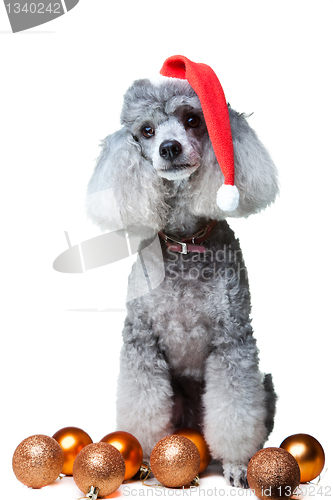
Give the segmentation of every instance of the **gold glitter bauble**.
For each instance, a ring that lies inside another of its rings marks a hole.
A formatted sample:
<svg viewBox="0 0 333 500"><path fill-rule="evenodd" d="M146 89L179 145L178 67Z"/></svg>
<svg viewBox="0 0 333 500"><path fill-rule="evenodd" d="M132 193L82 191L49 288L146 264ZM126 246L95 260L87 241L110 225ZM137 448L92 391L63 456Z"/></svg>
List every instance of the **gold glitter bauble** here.
<svg viewBox="0 0 333 500"><path fill-rule="evenodd" d="M13 470L18 480L28 487L37 488L41 488L50 484L58 478L63 466L64 460L64 454L58 442L49 436L41 435L35 435L27 438L19 444L14 453L12 463Z"/></svg>
<svg viewBox="0 0 333 500"><path fill-rule="evenodd" d="M92 439L90 437L86 432L79 428L75 427L65 427L56 432L53 437L60 445L64 453L64 464L61 472L66 475L72 475L73 471L73 467L74 461L78 453L86 446L93 443Z"/></svg>
<svg viewBox="0 0 333 500"><path fill-rule="evenodd" d="M174 434L179 435L186 437L192 441L196 446L199 452L200 458L200 463L199 474L203 472L208 466L210 462L211 458L210 454L209 449L205 440L201 433L198 430L190 428L184 428L176 431Z"/></svg>
<svg viewBox="0 0 333 500"><path fill-rule="evenodd" d="M200 465L200 457L198 449L192 441L184 436L176 435L172 435L164 438L158 442L151 453L150 462L151 469L157 480L165 486L173 488L180 487L190 483L198 474Z"/></svg>
<svg viewBox="0 0 333 500"><path fill-rule="evenodd" d="M124 459L125 465L125 475L124 480L131 479L138 471L142 463L143 455L142 447L137 439L131 434L127 432L123 431L115 431L105 436L101 441L108 443L112 445L120 451Z"/></svg>
<svg viewBox="0 0 333 500"><path fill-rule="evenodd" d="M319 476L324 467L325 461L325 456L324 451L320 443L313 437L307 434L296 434L288 437L281 443L280 447L288 451L296 460L300 468L301 475L300 482L305 483L311 481Z"/></svg>
<svg viewBox="0 0 333 500"><path fill-rule="evenodd" d="M286 499L294 495L296 489L299 485L300 479L300 470L296 460L290 453L283 449L271 447L259 450L250 460L247 471L247 477L249 485L259 499L263 500L268 498L274 500L283 498Z"/></svg>
<svg viewBox="0 0 333 500"><path fill-rule="evenodd" d="M88 445L81 450L74 461L73 472L73 477L76 484L81 491L86 494L91 486L99 488L99 496L103 497L111 494L117 490L124 480L125 470L125 465L124 460L120 452L113 446L107 443L101 442Z"/></svg>

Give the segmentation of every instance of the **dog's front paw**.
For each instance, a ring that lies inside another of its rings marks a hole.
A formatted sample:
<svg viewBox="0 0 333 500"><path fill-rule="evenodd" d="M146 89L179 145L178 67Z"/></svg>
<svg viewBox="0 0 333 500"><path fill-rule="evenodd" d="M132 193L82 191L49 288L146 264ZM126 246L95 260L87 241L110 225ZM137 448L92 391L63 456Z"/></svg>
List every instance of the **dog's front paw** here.
<svg viewBox="0 0 333 500"><path fill-rule="evenodd" d="M222 471L226 480L229 485L234 487L249 488L247 477L247 467L241 464L227 463L223 463Z"/></svg>

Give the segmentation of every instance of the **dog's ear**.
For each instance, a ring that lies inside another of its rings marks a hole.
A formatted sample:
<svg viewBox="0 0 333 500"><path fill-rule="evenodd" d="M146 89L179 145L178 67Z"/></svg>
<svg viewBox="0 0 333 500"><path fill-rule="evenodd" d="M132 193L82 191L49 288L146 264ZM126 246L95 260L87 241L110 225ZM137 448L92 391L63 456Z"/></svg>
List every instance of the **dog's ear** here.
<svg viewBox="0 0 333 500"><path fill-rule="evenodd" d="M88 187L86 201L86 210L89 218L102 229L112 231L122 228L149 228L155 231L163 228L167 209L162 197L161 180L150 163L142 156L140 145L126 128L122 129L107 137L102 144L102 150Z"/></svg>
<svg viewBox="0 0 333 500"><path fill-rule="evenodd" d="M277 176L277 170L268 152L263 145L252 128L249 125L244 115L240 114L229 108L229 112L234 149L235 173L235 182L240 194L239 206L230 216L242 217L259 212L274 201L279 191Z"/></svg>

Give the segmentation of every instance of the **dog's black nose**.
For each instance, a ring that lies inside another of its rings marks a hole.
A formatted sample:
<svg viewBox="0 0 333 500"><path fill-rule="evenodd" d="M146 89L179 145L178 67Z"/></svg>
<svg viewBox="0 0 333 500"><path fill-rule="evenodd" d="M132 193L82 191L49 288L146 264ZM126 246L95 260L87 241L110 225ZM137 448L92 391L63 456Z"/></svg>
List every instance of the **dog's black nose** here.
<svg viewBox="0 0 333 500"><path fill-rule="evenodd" d="M171 160L177 157L182 151L182 147L180 143L178 141L174 140L166 140L161 143L159 150L160 156L167 160Z"/></svg>

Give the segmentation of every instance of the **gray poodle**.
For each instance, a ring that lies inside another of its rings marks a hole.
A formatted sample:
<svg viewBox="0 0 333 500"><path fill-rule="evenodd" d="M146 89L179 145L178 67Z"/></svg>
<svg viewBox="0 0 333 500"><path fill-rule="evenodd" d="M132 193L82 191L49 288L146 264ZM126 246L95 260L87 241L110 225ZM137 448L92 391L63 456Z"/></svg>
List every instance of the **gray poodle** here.
<svg viewBox="0 0 333 500"><path fill-rule="evenodd" d="M208 443L213 459L221 461L225 478L231 485L247 487L246 471L249 459L262 447L273 427L276 399L271 376L262 374L258 368L258 351L252 330L250 315L250 296L246 270L238 241L226 221L226 217L245 217L259 212L273 202L278 192L277 172L271 158L243 116L228 106L234 148L235 182L239 192L239 206L232 212L223 212L216 204L216 193L223 180L223 175L215 157L198 97L186 80L161 77L158 81L146 79L135 81L125 94L121 118L122 128L104 140L102 152L88 187L87 208L89 217L104 230L126 229L132 241L140 239L140 250L129 279L127 313L124 328L117 398L117 428L135 434L141 443L146 458L160 439L177 429L187 427L199 429ZM143 259L144 251L154 246L152 242L158 243L157 252L148 251ZM160 276L152 287L156 273Z"/></svg>

